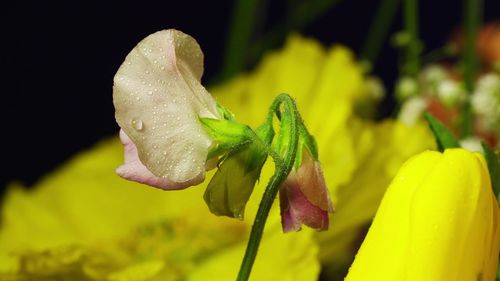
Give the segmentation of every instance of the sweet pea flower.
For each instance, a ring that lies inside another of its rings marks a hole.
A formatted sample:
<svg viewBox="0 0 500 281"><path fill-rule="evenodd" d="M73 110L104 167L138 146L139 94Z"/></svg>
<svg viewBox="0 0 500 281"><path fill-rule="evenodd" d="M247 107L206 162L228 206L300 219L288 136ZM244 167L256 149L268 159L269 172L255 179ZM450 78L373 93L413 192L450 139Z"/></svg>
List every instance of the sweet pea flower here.
<svg viewBox="0 0 500 281"><path fill-rule="evenodd" d="M396 281L403 280L411 281L475 280L494 281L496 275L500 244L500 212L498 203L492 190L487 164L482 156L463 149L448 149L443 153L426 151L408 160L402 167L387 190L367 235L346 277L345 281L372 280Z"/></svg>
<svg viewBox="0 0 500 281"><path fill-rule="evenodd" d="M116 112L115 117L121 129L120 135L125 148L125 163L116 170L121 177L163 189L180 189L203 182L207 163L207 155L213 141L203 129L199 121L199 117L221 119L215 100L200 83L203 70L203 54L197 42L190 36L176 30L170 29L157 32L143 39L127 56L114 77L113 100Z"/></svg>
<svg viewBox="0 0 500 281"><path fill-rule="evenodd" d="M300 231L302 223L317 230L327 230L329 225L329 218L328 213L333 211L333 205L329 196L321 167L318 161L313 159L308 150L304 148L303 151L301 164L297 170L293 169L282 185L279 192L280 200L281 216L283 232Z"/></svg>

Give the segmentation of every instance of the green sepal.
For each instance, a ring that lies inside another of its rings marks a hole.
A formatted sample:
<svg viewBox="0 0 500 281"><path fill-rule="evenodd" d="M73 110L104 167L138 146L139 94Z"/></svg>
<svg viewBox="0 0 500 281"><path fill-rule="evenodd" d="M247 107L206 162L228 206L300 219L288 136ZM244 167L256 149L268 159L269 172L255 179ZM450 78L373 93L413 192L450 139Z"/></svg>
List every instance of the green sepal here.
<svg viewBox="0 0 500 281"><path fill-rule="evenodd" d="M303 149L307 149L307 150L314 160L318 161L318 151L317 144L315 139L308 131L303 123L304 122L300 122L298 126L299 135L298 146L298 150L296 154L294 165L294 169L298 169L302 163Z"/></svg>
<svg viewBox="0 0 500 281"><path fill-rule="evenodd" d="M424 116L427 121L429 126L432 131L435 138L438 149L441 152L448 148L459 148L460 144L455 137L442 123L429 113L425 112Z"/></svg>
<svg viewBox="0 0 500 281"><path fill-rule="evenodd" d="M259 177L267 155L266 153L256 149L256 145L252 144L231 154L224 160L208 185L203 196L208 207L212 213L218 216L225 216L233 218L243 219L245 211L245 207Z"/></svg>
<svg viewBox="0 0 500 281"><path fill-rule="evenodd" d="M493 149L483 142L481 144L483 149L484 155L487 163L490 176L491 182L492 187L497 199L500 203L500 161Z"/></svg>
<svg viewBox="0 0 500 281"><path fill-rule="evenodd" d="M217 102L216 107L217 111L222 115L223 119L232 121L236 121L235 115L228 109L218 103Z"/></svg>
<svg viewBox="0 0 500 281"><path fill-rule="evenodd" d="M206 131L214 141L214 146L209 151L207 158L208 159L218 156L245 146L252 142L251 135L252 133L250 128L246 125L237 122L233 120L216 119L206 118L198 118Z"/></svg>
<svg viewBox="0 0 500 281"><path fill-rule="evenodd" d="M254 142L248 146L238 150L233 151L223 160L215 174L208 185L204 195L204 200L212 213L219 216L226 216L234 218L243 219L245 207L248 201L256 183L260 176L261 171L267 157L267 152L263 149L259 143ZM256 134L266 143L270 143L274 135L274 132L271 126L265 124L256 130Z"/></svg>
<svg viewBox="0 0 500 281"><path fill-rule="evenodd" d="M286 155L288 150L288 145L290 142L293 133L297 132L291 132L291 122L293 117L292 114L293 114L286 106L283 111L279 112L278 118L280 119L280 129L276 141L273 146L276 152L277 151L279 155Z"/></svg>

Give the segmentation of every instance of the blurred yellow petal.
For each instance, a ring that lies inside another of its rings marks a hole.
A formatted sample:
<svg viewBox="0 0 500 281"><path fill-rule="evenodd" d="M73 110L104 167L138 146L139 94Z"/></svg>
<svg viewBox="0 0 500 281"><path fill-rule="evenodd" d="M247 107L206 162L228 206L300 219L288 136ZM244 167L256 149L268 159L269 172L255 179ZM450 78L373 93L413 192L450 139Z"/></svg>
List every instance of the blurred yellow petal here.
<svg viewBox="0 0 500 281"><path fill-rule="evenodd" d="M30 191L16 185L9 187L2 209L2 225L0 229L0 280L101 280L130 281L183 280L208 262L215 272L234 272L238 270L252 220L263 190L258 190L250 200L246 222L213 216L203 202L204 185L177 192L166 192L121 179L112 170L122 162L122 148L117 137L77 156L54 173L47 176ZM274 253L274 258L281 261L279 270L275 272L280 276L287 267L308 268L301 273L304 278L291 280L315 280L319 270L315 247L310 233L303 232L281 239L279 216L279 207L272 210L264 237L262 252ZM270 266L266 263L258 262L254 268L255 276L265 276ZM293 243L296 256L303 256L307 259L297 260L285 250ZM235 263L235 268L226 268L228 263ZM220 261L213 265L213 259Z"/></svg>
<svg viewBox="0 0 500 281"><path fill-rule="evenodd" d="M313 233L310 230L304 231L299 235L284 235L279 226L269 230L267 239L263 241L259 249L258 257L255 262L254 266L260 270L253 270L250 276L250 280L259 281L272 281L276 280L291 281L309 281L317 280L320 268L317 262L317 247L311 238ZM234 280L239 268L240 259L243 254L245 249L245 245L241 244L232 249L215 256L196 270L187 280L192 281L216 280L225 281ZM221 272L221 263L228 269ZM284 258L280 256L283 252L287 253ZM296 251L296 249L308 249L305 251Z"/></svg>

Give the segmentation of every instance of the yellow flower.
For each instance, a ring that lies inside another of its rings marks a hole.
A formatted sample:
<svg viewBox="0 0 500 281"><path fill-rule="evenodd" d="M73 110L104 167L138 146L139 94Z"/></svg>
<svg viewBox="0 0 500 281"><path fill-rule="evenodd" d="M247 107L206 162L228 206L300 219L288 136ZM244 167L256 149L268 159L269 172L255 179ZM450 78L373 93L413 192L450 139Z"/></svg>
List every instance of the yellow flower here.
<svg viewBox="0 0 500 281"><path fill-rule="evenodd" d="M453 280L486 280L491 281L495 279L500 245L500 210L492 190L486 163L482 156L460 149L449 149L442 153L427 151L408 160L400 170L385 194L372 225L345 280L349 281L362 280L426 280L430 281Z"/></svg>
<svg viewBox="0 0 500 281"><path fill-rule="evenodd" d="M150 281L163 280L233 280L236 276L246 243L252 217L257 207L259 194L249 202L250 211L246 222L213 216L208 210L202 198L205 187L200 186L179 192L165 192L120 179L112 170L122 162L122 146L116 138L79 155L54 173L45 178L31 190L27 191L17 184L10 186L2 208L2 225L0 229L0 280L71 280ZM317 259L317 248L312 240L311 231L292 236L284 236L281 232L279 217L279 208L274 208L269 222L251 280L316 280L319 270ZM283 249L295 248L295 253L291 255Z"/></svg>

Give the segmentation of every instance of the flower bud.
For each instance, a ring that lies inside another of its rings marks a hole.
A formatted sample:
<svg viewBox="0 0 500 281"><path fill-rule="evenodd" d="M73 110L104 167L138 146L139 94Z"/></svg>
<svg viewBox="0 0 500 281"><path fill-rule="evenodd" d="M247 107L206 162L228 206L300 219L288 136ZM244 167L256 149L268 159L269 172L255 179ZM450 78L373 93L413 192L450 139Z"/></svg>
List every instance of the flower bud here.
<svg viewBox="0 0 500 281"><path fill-rule="evenodd" d="M366 280L384 280L388 281L405 280L409 281L416 280L436 281L449 280L494 280L496 274L500 241L500 213L498 204L492 191L488 169L483 157L463 149L449 149L442 153L427 151L412 158L403 165L387 190L367 235L345 280L349 281Z"/></svg>
<svg viewBox="0 0 500 281"><path fill-rule="evenodd" d="M280 203L283 232L300 231L302 223L317 230L328 230L329 222L328 212L333 212L333 207L319 162L313 159L308 149L303 147L302 152L301 163L297 170L293 169L281 187L280 192Z"/></svg>

